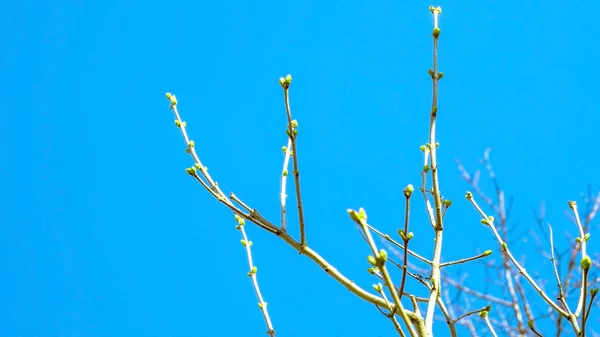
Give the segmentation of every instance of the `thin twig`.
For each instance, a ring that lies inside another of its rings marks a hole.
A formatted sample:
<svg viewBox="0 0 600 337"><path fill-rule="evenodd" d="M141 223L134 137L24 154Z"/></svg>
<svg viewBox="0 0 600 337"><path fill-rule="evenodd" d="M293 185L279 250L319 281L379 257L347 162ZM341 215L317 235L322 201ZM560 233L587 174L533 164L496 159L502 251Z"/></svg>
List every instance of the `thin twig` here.
<svg viewBox="0 0 600 337"><path fill-rule="evenodd" d="M387 307L390 311L386 316L391 320L396 330L400 336L405 336L405 335L400 325L392 311L395 308L388 300L382 285L381 283L376 284L378 285L373 285L374 288L379 292L381 296L385 301L387 305Z"/></svg>
<svg viewBox="0 0 600 337"><path fill-rule="evenodd" d="M438 306L443 315L448 327L450 331L451 337L457 337L456 327L454 322L453 321L452 316L450 311L445 305L442 299L441 295L437 300ZM447 296L447 292L445 292L446 294Z"/></svg>
<svg viewBox="0 0 600 337"><path fill-rule="evenodd" d="M374 259L374 264L382 274L384 282L385 282L394 301L396 308L393 310L400 309L400 315L409 332L410 336L414 337L419 336L415 331L409 318L406 314L406 311L401 303L399 295L395 288L385 263L387 259L387 254L384 249L379 252L367 225L366 212L361 208L359 212L352 210L348 210L348 212L355 222L357 222L361 227L366 237L368 243L372 251ZM404 332L400 329L399 333L404 337Z"/></svg>
<svg viewBox="0 0 600 337"><path fill-rule="evenodd" d="M593 305L594 300L597 295L597 291L593 291L595 292L591 292L591 296L588 308L587 307L587 312L585 313L585 317L586 323L589 318L590 312Z"/></svg>
<svg viewBox="0 0 600 337"><path fill-rule="evenodd" d="M583 294L582 302L582 306L581 325L581 337L585 337L586 331L587 312L586 311L587 289L588 273L589 269L587 268L582 268L583 270L583 274L582 289L584 289Z"/></svg>
<svg viewBox="0 0 600 337"><path fill-rule="evenodd" d="M458 264L460 264L479 259L486 257L490 255L491 255L491 250L488 250L483 253L473 257L461 259L461 260L454 261L442 263L440 265L441 268L444 267L453 265Z"/></svg>
<svg viewBox="0 0 600 337"><path fill-rule="evenodd" d="M485 311L489 311L491 307L489 305L485 307L480 309L474 310L467 312L453 320L453 323L457 323L458 322L462 319L474 314L478 314Z"/></svg>
<svg viewBox="0 0 600 337"><path fill-rule="evenodd" d="M368 228L372 231L386 240L393 245L403 250L406 248L403 245L392 239L389 235L382 232L377 229L371 225L368 225ZM408 253L414 257L425 263L429 265L431 264L431 261L423 257L412 250L408 249Z"/></svg>
<svg viewBox="0 0 600 337"><path fill-rule="evenodd" d="M429 10L433 13L434 22L434 26L432 35L433 39L433 70L431 71L432 85L432 103L430 115L429 142L429 147L431 159L431 169L432 191L435 209L435 227L434 225L435 237L433 255L431 266L431 281L433 286L429 296L429 300L426 313L425 323L428 335L433 335L433 321L436 302L440 294L441 283L440 270L440 263L442 248L443 221L441 195L438 176L438 171L436 133L436 127L438 108L438 83L441 76L438 70L438 42L440 31L438 24L438 17L441 12L441 7L434 8L432 5Z"/></svg>
<svg viewBox="0 0 600 337"><path fill-rule="evenodd" d="M581 222L576 202L571 200L568 204L572 211L580 234L579 239L581 250L581 257L582 259L588 255L586 250L587 244L587 238L586 240L584 229ZM578 303L577 308L574 314L577 318L580 315L586 294L586 290L582 282L582 286L580 288L580 294ZM587 277L585 270L582 270L582 280Z"/></svg>
<svg viewBox="0 0 600 337"><path fill-rule="evenodd" d="M300 175L298 163L298 155L296 142L297 132L297 122L292 119L289 100L289 87L291 83L291 77L289 74L282 85L284 92L284 96L287 119L288 119L288 135L291 142L292 154L294 167L293 172L295 187L297 203L299 221L300 239L300 243L302 247L306 246L305 224L304 217L304 213L301 194L300 181Z"/></svg>
<svg viewBox="0 0 600 337"><path fill-rule="evenodd" d="M283 166L281 177L280 203L281 213L280 218L281 216L281 229L285 231L287 226L286 211L286 198L287 200L286 186L288 173L289 159L290 159L292 150L291 138L288 141L288 145L284 149L284 154L285 152Z"/></svg>
<svg viewBox="0 0 600 337"><path fill-rule="evenodd" d="M558 299L563 305L568 314L572 316L572 313L566 299L563 289L563 285L560 278L556 264L555 253L555 249L553 235L553 231L550 223L548 223L551 254L551 259L553 266L555 277L556 277L558 290L559 290Z"/></svg>
<svg viewBox="0 0 600 337"><path fill-rule="evenodd" d="M405 286L407 272L408 252L408 247L412 234L408 232L409 225L410 207L410 198L414 188L411 184L405 188L403 192L405 197L405 213L404 230L400 234L403 240L404 246L404 250L402 272L401 280L399 290L399 298L401 301Z"/></svg>
<svg viewBox="0 0 600 337"><path fill-rule="evenodd" d="M267 327L267 334L271 337L275 337L275 331L272 324L271 319L268 312L267 305L263 298L258 284L257 277L257 269L253 262L251 250L252 241L249 241L245 230L244 223L244 219L240 217L236 216L236 220L239 224L235 227L241 231L243 239L242 244L245 248L247 255L248 262L250 271L249 270L248 275L251 279L257 298L259 302L259 308L260 308Z"/></svg>

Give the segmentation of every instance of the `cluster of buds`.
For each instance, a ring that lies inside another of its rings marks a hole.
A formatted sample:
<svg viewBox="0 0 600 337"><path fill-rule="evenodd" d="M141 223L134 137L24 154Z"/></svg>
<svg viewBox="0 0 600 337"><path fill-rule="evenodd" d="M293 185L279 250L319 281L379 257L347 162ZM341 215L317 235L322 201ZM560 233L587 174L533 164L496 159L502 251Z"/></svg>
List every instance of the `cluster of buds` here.
<svg viewBox="0 0 600 337"><path fill-rule="evenodd" d="M406 232L402 229L398 229L398 235L402 238L405 243L407 243L414 237L414 233L412 232L404 233Z"/></svg>
<svg viewBox="0 0 600 337"><path fill-rule="evenodd" d="M348 209L347 211L351 219L357 223L357 224L361 225L367 221L367 215L365 210L361 207L358 212L352 209Z"/></svg>
<svg viewBox="0 0 600 337"><path fill-rule="evenodd" d="M280 78L279 81L280 84L284 90L287 90L289 87L292 81L292 77L289 73L285 78L283 77Z"/></svg>
<svg viewBox="0 0 600 337"><path fill-rule="evenodd" d="M452 204L452 200L448 199L443 199L442 202L442 206L446 211Z"/></svg>
<svg viewBox="0 0 600 337"><path fill-rule="evenodd" d="M170 101L171 105L171 109L172 108L177 105L177 101L176 96L171 94L172 93L166 93L166 98Z"/></svg>
<svg viewBox="0 0 600 337"><path fill-rule="evenodd" d="M236 223L237 221L236 229L239 230L240 230L243 225L244 227L245 221L245 219L236 214L235 217Z"/></svg>
<svg viewBox="0 0 600 337"><path fill-rule="evenodd" d="M429 9L432 13L434 17L434 28L433 33L432 35L436 38L438 38L440 34L440 30L438 26L438 17L440 13L441 15L442 9L438 6L436 9L434 6L430 6Z"/></svg>
<svg viewBox="0 0 600 337"><path fill-rule="evenodd" d="M298 126L298 121L294 119L294 120L291 121L291 125L290 125L289 125L287 130L286 128L286 133L288 136L293 135L294 137L297 136L298 132L297 128ZM284 153L287 149L288 148L284 146L282 149L284 150ZM291 126L291 134L290 133L290 126Z"/></svg>
<svg viewBox="0 0 600 337"><path fill-rule="evenodd" d="M381 249L378 253L376 257L369 255L367 258L368 262L373 266L379 268L383 266L387 260L388 258L387 252L383 249Z"/></svg>

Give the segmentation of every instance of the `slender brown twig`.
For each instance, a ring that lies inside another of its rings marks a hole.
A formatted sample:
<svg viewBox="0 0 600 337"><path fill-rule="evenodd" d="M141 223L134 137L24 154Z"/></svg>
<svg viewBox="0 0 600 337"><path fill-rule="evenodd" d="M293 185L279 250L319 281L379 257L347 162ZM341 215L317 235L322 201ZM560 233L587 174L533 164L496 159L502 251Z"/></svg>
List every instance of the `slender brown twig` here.
<svg viewBox="0 0 600 337"><path fill-rule="evenodd" d="M408 246L413 234L408 232L410 211L410 198L414 189L412 185L408 185L404 190L403 193L405 197L405 213L404 230L400 231L400 235L403 240L404 246L403 253L404 251L401 281L399 289L399 297L401 301L404 290L406 279L407 270L408 254Z"/></svg>
<svg viewBox="0 0 600 337"><path fill-rule="evenodd" d="M296 120L292 120L292 118L289 100L289 88L292 81L291 75L287 75L285 79L281 78L280 83L284 91L285 108L288 121L288 128L287 132L290 140L294 167L293 172L298 210L300 237L300 243L302 247L306 246L305 224L304 215L300 184L300 173L298 163L298 156L296 140L298 132L297 129L298 124Z"/></svg>

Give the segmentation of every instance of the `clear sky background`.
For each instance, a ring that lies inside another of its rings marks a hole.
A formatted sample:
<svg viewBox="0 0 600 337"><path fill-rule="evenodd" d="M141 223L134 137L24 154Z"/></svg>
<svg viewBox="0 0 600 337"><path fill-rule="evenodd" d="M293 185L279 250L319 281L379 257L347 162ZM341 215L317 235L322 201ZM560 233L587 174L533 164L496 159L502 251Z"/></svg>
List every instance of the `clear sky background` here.
<svg viewBox="0 0 600 337"><path fill-rule="evenodd" d="M299 122L299 154L309 244L351 279L368 290L376 280L366 273L368 250L346 213L346 208L366 207L373 225L393 235L402 223L402 188L408 183L419 185L422 155L418 147L426 142L431 95L431 5L441 5L440 70L446 74L440 85L439 124L441 192L454 203L446 218L445 261L470 256L482 250L497 248L489 231L463 197L468 189L453 161L459 158L472 173L487 146L493 148L492 160L502 186L515 202L510 224L518 236L537 228L532 211L543 199L560 247L566 247L565 230L576 236L576 229L565 215L568 200L580 200L590 183L596 193L600 189L598 135L600 120L599 90L595 65L600 58L595 1L444 1L437 3L414 1L212 1L25 1L5 2L1 15L0 89L3 95L0 131L0 193L0 337L82 336L264 336L265 327L248 277L245 254L232 216L183 171L192 164L164 95L168 90L178 96L180 110L202 159L225 192L232 191L275 223L279 215L278 192L286 123L279 77L292 73L291 103L293 115ZM270 234L248 224L260 283L279 337L394 336L393 327L375 308L356 298L311 262ZM433 238L420 197L413 200L413 248L430 258ZM523 240L516 247L532 254L524 263L530 270L543 271L554 289L550 264L538 255L532 240ZM470 272L465 284L477 289L485 288L482 268L459 266L450 273ZM592 231L590 253L600 252L600 246ZM444 322L435 325L440 336L448 334ZM491 184L482 175L482 188L492 193ZM542 324L542 331L552 332L552 325ZM295 216L289 226L297 233ZM423 288L411 288L423 296Z"/></svg>

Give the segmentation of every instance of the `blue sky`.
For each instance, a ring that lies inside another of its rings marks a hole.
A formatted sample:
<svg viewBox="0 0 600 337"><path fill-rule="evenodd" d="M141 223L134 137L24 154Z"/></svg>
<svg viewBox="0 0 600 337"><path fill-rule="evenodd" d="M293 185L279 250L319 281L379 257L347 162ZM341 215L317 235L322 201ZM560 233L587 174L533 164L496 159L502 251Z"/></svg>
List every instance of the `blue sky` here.
<svg viewBox="0 0 600 337"><path fill-rule="evenodd" d="M225 192L232 191L276 223L279 215L278 194L286 120L279 77L292 73L291 103L293 116L299 121L299 154L309 244L349 277L368 290L376 280L366 273L368 250L345 213L347 208L366 207L371 224L393 235L402 222L402 187L419 184L422 156L418 147L426 142L431 94L431 16L428 5L441 5L440 70L446 73L440 87L438 136L441 186L444 196L455 201L446 218L445 261L473 255L480 249L496 249L492 236L463 197L468 188L453 162L458 158L473 172L486 147L493 147L492 160L502 187L516 200L510 224L519 233L536 226L531 210L545 200L548 218L564 248L563 232L577 233L565 214L568 200L578 199L590 184L599 191L597 134L600 110L594 64L600 57L593 1L446 1L438 3L391 1L301 1L226 2L88 1L7 2L0 21L4 45L0 58L0 87L4 97L0 141L2 202L0 206L0 336L261 336L265 329L247 273L245 256L232 216L183 171L192 164L163 94L168 91L177 95L180 108L201 158ZM372 306L362 302L277 238L249 225L259 280L279 336L395 336L392 325ZM432 231L426 223L422 200L415 198L412 211L413 248L430 257ZM552 283L550 264L538 256L530 240L517 246L530 254L525 267L542 271ZM466 284L482 289L485 275L480 268L459 267L451 273L470 271ZM600 251L593 234L589 247L592 254ZM482 177L482 187L491 193L491 184ZM542 324L542 331L552 332L552 324ZM445 336L443 321L435 329Z"/></svg>

